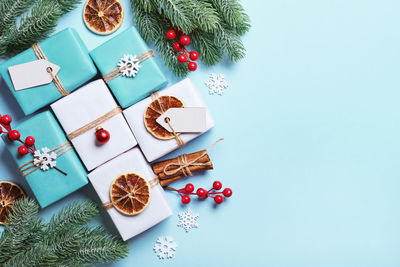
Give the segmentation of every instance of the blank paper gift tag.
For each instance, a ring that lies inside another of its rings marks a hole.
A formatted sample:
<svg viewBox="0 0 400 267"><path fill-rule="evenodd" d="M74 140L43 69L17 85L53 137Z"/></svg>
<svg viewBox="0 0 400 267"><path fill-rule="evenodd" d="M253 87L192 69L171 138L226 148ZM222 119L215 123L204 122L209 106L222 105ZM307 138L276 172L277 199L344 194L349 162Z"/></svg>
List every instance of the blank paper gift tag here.
<svg viewBox="0 0 400 267"><path fill-rule="evenodd" d="M169 118L169 122L174 130L175 132L184 133L204 132L206 129L206 108L196 107L190 107L186 108L170 108L164 113L155 121L168 131L172 133L173 132L170 128L168 124L164 119Z"/></svg>
<svg viewBox="0 0 400 267"><path fill-rule="evenodd" d="M46 84L52 82L52 78L46 68L51 68L53 75L57 75L58 71L61 70L59 66L48 61L43 59L39 59L41 60L37 60L21 64L10 66L8 69L12 82L16 91L38 86Z"/></svg>

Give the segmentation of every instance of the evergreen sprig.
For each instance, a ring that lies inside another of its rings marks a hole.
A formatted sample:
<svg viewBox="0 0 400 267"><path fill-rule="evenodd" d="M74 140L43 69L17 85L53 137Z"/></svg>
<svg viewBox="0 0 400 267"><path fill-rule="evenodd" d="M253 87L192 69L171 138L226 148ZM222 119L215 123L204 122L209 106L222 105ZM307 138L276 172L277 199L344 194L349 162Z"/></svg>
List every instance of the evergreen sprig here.
<svg viewBox="0 0 400 267"><path fill-rule="evenodd" d="M177 76L186 76L189 72L186 66L177 62L177 58L178 52L174 51L172 47L174 41L170 41L165 37L165 33L171 28L180 29L191 38L191 44L195 50L199 53L200 59L207 65L213 65L225 59L234 62L245 58L245 48L240 37L250 30L250 20L239 0L130 0L136 26L145 41L154 43L167 67L171 69Z"/></svg>
<svg viewBox="0 0 400 267"><path fill-rule="evenodd" d="M0 57L7 56L12 56L28 48L34 43L48 37L53 31L57 24L58 19L65 14L73 9L81 0L5 0L0 3Z"/></svg>
<svg viewBox="0 0 400 267"><path fill-rule="evenodd" d="M0 238L0 266L83 266L92 265L98 263L111 263L119 260L127 256L128 252L127 245L121 239L107 233L104 228L100 226L96 227L88 226L87 223L99 213L95 204L89 201L78 202L74 202L63 208L46 223L38 216L38 204L33 200L27 198L17 201L8 219L9 224L5 226L4 231Z"/></svg>

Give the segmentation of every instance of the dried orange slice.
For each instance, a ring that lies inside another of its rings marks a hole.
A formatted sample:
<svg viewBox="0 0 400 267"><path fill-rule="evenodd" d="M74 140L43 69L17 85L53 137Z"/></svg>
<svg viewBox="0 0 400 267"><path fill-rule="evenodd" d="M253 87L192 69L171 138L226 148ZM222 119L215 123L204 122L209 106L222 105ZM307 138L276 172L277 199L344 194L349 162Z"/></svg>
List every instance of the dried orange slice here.
<svg viewBox="0 0 400 267"><path fill-rule="evenodd" d="M151 195L151 188L149 182L145 179L137 174L133 173L127 173L121 175L114 180L111 187L110 192L110 197L114 207L119 211L127 215L133 215L137 214L141 212L146 208L150 201Z"/></svg>
<svg viewBox="0 0 400 267"><path fill-rule="evenodd" d="M124 14L123 9L121 3L117 0L88 0L84 6L83 17L85 23L88 28L95 33L105 35L110 34L117 30L121 25L123 20Z"/></svg>
<svg viewBox="0 0 400 267"><path fill-rule="evenodd" d="M25 193L21 187L14 183L9 181L0 181L0 224L5 224L7 223L6 219L10 212L15 201L21 198L26 196Z"/></svg>
<svg viewBox="0 0 400 267"><path fill-rule="evenodd" d="M170 108L183 108L184 106L183 102L175 96L161 96L156 99L150 103L145 112L144 119L145 124L146 128L153 136L157 138L166 140L167 139L171 139L175 137L174 134L169 132L156 122L157 118L159 117Z"/></svg>

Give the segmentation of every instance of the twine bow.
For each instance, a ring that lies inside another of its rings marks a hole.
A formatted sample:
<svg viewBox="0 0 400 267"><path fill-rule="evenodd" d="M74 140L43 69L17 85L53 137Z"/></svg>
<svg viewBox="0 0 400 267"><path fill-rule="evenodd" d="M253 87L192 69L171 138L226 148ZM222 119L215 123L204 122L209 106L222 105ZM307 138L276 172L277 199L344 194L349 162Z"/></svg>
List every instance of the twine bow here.
<svg viewBox="0 0 400 267"><path fill-rule="evenodd" d="M32 173L38 169L40 168L40 164L47 160L44 158L34 164L34 159L33 159L18 167L18 169L24 177ZM55 153L57 158L64 154L72 149L71 143L67 142L63 144L62 144L51 150L48 152L53 152ZM67 175L67 174L56 167L53 167L65 175Z"/></svg>
<svg viewBox="0 0 400 267"><path fill-rule="evenodd" d="M69 94L69 93L63 86L60 80L57 75L54 75L53 72L52 68L48 67L46 70L49 74L51 77L54 84L62 96L70 95ZM48 60L42 49L40 48L39 43L36 43L32 45L32 48L37 58L40 59Z"/></svg>
<svg viewBox="0 0 400 267"><path fill-rule="evenodd" d="M192 172L191 172L189 167L192 166L208 166L212 164L211 162L202 163L198 163L197 161L207 154L216 144L224 139L225 138L220 138L209 147L206 151L196 158L191 161L188 162L187 159L186 154L180 155L178 158L178 162L176 163L170 163L165 166L163 170L163 172L167 177L175 174L179 172L180 171L182 171L184 176L186 177L188 176L192 176ZM167 170L171 167L179 167L171 170Z"/></svg>

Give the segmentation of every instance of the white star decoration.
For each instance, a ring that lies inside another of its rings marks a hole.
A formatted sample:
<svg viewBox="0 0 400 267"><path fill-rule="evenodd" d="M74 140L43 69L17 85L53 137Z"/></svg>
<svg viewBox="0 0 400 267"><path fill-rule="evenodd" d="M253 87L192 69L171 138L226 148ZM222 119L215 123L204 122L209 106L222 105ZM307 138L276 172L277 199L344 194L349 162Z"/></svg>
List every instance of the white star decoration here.
<svg viewBox="0 0 400 267"><path fill-rule="evenodd" d="M135 77L137 73L138 73L141 66L137 57L138 56L133 56L130 54L126 55L125 55L122 57L117 65L120 69L122 68L124 69L120 70L122 76L129 77Z"/></svg>

